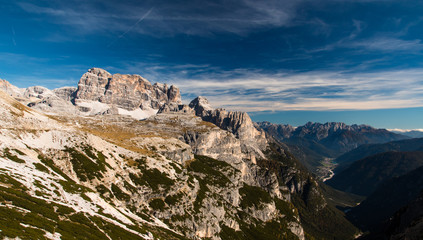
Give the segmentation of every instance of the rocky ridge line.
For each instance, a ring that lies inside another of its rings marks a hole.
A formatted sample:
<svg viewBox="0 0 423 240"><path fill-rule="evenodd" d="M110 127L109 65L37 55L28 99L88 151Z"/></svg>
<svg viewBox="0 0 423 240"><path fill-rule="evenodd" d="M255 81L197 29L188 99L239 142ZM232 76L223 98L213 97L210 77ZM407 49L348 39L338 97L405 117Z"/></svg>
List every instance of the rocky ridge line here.
<svg viewBox="0 0 423 240"><path fill-rule="evenodd" d="M139 75L119 74L111 74L105 70L98 68L92 68L82 75L77 87L64 87L52 90L39 86L29 87L25 89L17 88L5 80L0 80L0 89L1 89L24 104L39 110L56 114L66 114L87 116L87 115L110 114L117 114L130 115L137 119L144 119L152 115L156 114L159 108L166 104L181 104L181 97L179 89L176 86L158 83L152 84L147 80Z"/></svg>

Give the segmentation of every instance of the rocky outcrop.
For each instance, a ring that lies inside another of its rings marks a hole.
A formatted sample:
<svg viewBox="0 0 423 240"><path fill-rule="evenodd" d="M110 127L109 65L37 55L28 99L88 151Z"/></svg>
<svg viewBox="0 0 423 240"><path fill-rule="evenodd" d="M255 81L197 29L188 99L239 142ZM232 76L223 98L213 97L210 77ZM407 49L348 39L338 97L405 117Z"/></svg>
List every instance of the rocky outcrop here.
<svg viewBox="0 0 423 240"><path fill-rule="evenodd" d="M77 115L81 112L79 112L77 107L73 105L70 101L67 101L55 95L45 97L39 100L30 102L27 106L40 111L48 113L59 114L66 114Z"/></svg>
<svg viewBox="0 0 423 240"><path fill-rule="evenodd" d="M0 79L0 89L2 90L10 96L15 97L22 97L23 93L24 90L17 87L11 84L7 81L2 79Z"/></svg>
<svg viewBox="0 0 423 240"><path fill-rule="evenodd" d="M41 86L31 86L33 87L28 87L24 92L23 96L30 99L33 98L41 99L52 96L54 95L53 91Z"/></svg>
<svg viewBox="0 0 423 240"><path fill-rule="evenodd" d="M232 133L238 138L242 140L252 141L265 140L264 132L259 131L254 125L251 119L246 112L228 111L224 109L213 109L208 102L206 98L199 96L190 102L189 106L193 109L196 115L200 117L205 121L210 122L216 125L222 129L227 130Z"/></svg>
<svg viewBox="0 0 423 240"><path fill-rule="evenodd" d="M54 94L58 97L66 101L72 101L74 100L77 88L75 87L61 87L63 88L58 88L53 90Z"/></svg>
<svg viewBox="0 0 423 240"><path fill-rule="evenodd" d="M233 165L239 164L242 159L249 159L254 163L256 159L264 157L262 150L266 147L267 141L264 132L256 128L250 117L245 112L229 111L222 109L213 109L206 98L200 96L191 101L189 105L184 105L172 103L163 105L157 113L178 113L193 114L199 117L204 121L214 124L219 128L226 131L211 132L206 135L197 133L186 132L185 137L186 142L193 146L196 153L222 159L227 159ZM231 150L229 152L221 151L223 149Z"/></svg>
<svg viewBox="0 0 423 240"><path fill-rule="evenodd" d="M290 138L295 130L295 127L294 127L290 125L280 124L275 124L265 121L261 122L255 123L257 127L264 129L267 133L276 138L281 140Z"/></svg>
<svg viewBox="0 0 423 240"><path fill-rule="evenodd" d="M201 117L209 115L214 109L211 106L206 98L201 96L198 96L198 97L192 100L189 105L190 108L194 109L196 115Z"/></svg>
<svg viewBox="0 0 423 240"><path fill-rule="evenodd" d="M102 69L96 68L92 68L82 76L78 84L78 88L76 92L76 100L85 100L98 101L107 104L111 104L124 109L131 111L138 108L147 109L151 108L158 109L165 104L173 102L180 104L181 100L179 89L173 85L169 87L167 84L161 84L157 83L153 85L147 80L139 75L117 74L113 75Z"/></svg>
<svg viewBox="0 0 423 240"><path fill-rule="evenodd" d="M159 110L158 113L167 113L176 112L190 114L194 114L194 112L192 108L191 108L187 105L183 104L171 103L166 103L168 104L164 104Z"/></svg>
<svg viewBox="0 0 423 240"><path fill-rule="evenodd" d="M106 86L108 85L109 79L111 79L112 75L106 71L102 69L97 68L89 69L87 73L83 74L78 84L78 89L76 94L76 98L97 101L103 96L106 90Z"/></svg>
<svg viewBox="0 0 423 240"><path fill-rule="evenodd" d="M78 115L79 113L78 108L73 105L71 101L73 100L73 95L76 89L71 87L65 87L57 89L51 90L41 86L33 86L25 89L23 93L23 98L20 100L28 106L34 109L44 112L56 114L65 114Z"/></svg>
<svg viewBox="0 0 423 240"><path fill-rule="evenodd" d="M138 75L118 74L113 75L102 69L98 68L91 68L81 78L77 87L64 87L52 90L39 86L35 86L24 89L20 89L14 86L5 80L0 80L0 89L24 104L41 111L53 113L79 115L83 116L106 115L127 115L139 120L144 119L156 114L160 110L166 112L178 111L183 112L193 112L188 106L181 105L181 96L179 90L176 86L158 83L152 84L149 81Z"/></svg>

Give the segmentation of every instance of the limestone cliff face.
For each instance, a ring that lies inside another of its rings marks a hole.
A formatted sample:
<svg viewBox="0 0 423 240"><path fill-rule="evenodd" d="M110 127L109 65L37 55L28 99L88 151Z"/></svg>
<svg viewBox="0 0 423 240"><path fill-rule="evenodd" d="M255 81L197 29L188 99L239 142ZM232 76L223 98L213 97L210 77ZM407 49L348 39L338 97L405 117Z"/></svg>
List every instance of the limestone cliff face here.
<svg viewBox="0 0 423 240"><path fill-rule="evenodd" d="M213 109L204 97L198 97L189 104L195 115L206 121L214 124L221 129L226 130L227 134L209 132L192 134L188 132L185 137L185 141L190 144L194 152L225 161L239 171L242 181L248 185L260 187L274 197L284 201L290 201L303 212L312 212L317 215L327 216L339 214L337 210L328 205L319 188L319 184L313 178L290 153L286 151L284 147L270 136L266 137L264 132L260 128L256 128L247 113L228 111L221 109ZM304 239L303 227L292 222L290 229L299 239ZM342 220L347 230L339 235L351 235L355 232L354 227L346 221ZM267 211L263 214L255 209L251 214L262 220L267 219L266 214L271 212ZM335 224L330 224L325 227L331 232L339 227ZM299 214L305 221L309 221L308 216ZM322 217L322 222L327 222L332 220ZM175 111L183 109L180 105ZM267 210L271 209L270 205ZM341 238L348 239L343 236Z"/></svg>
<svg viewBox="0 0 423 240"><path fill-rule="evenodd" d="M127 115L131 116L135 119L144 119L156 114L159 109L163 110L181 107L181 97L179 89L176 86L158 83L152 84L149 81L138 75L118 74L113 75L102 69L98 68L90 68L81 78L77 87L66 87L50 90L44 87L39 86L35 86L22 89L12 85L8 81L0 79L0 89L24 104L32 108L51 113L64 114L69 114L82 116L107 115ZM177 109L183 112L192 111L187 105L184 109Z"/></svg>
<svg viewBox="0 0 423 240"><path fill-rule="evenodd" d="M206 98L200 96L191 101L189 105L194 111L196 115L200 117L205 121L210 122L215 124L222 129L227 130L231 132L238 138L242 140L252 140L261 142L265 141L265 136L264 132L258 130L254 125L251 119L246 112L228 111L224 109L213 109L209 104Z"/></svg>
<svg viewBox="0 0 423 240"><path fill-rule="evenodd" d="M158 109L163 105L170 102L181 103L181 96L178 88L174 86L169 86L166 84L159 84L157 83L153 85L147 80L139 75L117 74L113 75L102 69L98 68L92 68L82 76L78 84L78 88L76 92L76 99L96 101L108 104L112 104L127 110L134 110L138 108L147 109L149 108Z"/></svg>
<svg viewBox="0 0 423 240"><path fill-rule="evenodd" d="M106 90L107 85L112 76L111 74L104 70L97 68L89 69L87 73L83 74L78 84L78 88L76 98L82 99L93 100L97 101L103 96Z"/></svg>
<svg viewBox="0 0 423 240"><path fill-rule="evenodd" d="M54 89L53 91L56 96L66 101L72 101L74 99L77 88L75 87L61 87L63 88Z"/></svg>

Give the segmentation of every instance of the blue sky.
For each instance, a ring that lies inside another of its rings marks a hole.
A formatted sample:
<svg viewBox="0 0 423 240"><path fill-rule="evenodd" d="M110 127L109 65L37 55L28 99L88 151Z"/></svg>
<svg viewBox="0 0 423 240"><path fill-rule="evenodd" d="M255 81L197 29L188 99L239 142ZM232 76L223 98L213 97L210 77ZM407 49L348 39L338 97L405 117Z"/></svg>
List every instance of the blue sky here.
<svg viewBox="0 0 423 240"><path fill-rule="evenodd" d="M140 74L153 82L163 82L179 85L185 103L198 95L206 96L214 106L250 112L253 120L267 120L273 122L300 125L310 121L324 122L331 121L342 121L348 123L366 123L377 127L414 129L423 127L423 2L418 1L360 0L266 0L260 1L246 0L196 1L160 0L148 1L123 0L117 1L100 0L36 1L20 0L12 1L0 0L0 77L20 87L40 85L50 88L65 86L75 86L82 74L92 67L101 67L112 73Z"/></svg>

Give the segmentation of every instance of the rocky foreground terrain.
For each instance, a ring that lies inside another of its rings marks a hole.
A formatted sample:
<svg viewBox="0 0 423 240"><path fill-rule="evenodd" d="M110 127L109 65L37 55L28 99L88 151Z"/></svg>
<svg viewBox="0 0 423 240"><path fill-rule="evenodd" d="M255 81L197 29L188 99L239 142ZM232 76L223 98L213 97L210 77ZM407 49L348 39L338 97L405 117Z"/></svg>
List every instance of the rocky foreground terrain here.
<svg viewBox="0 0 423 240"><path fill-rule="evenodd" d="M248 114L212 108L205 98L199 97L183 106L178 87L152 83L138 75L111 74L95 67L82 76L77 88L70 87L51 90L42 87L18 88L3 80L0 85L0 237L5 238L40 239L329 239L353 239L359 231L346 220L341 212L327 202L317 181L282 145L253 124Z"/></svg>

